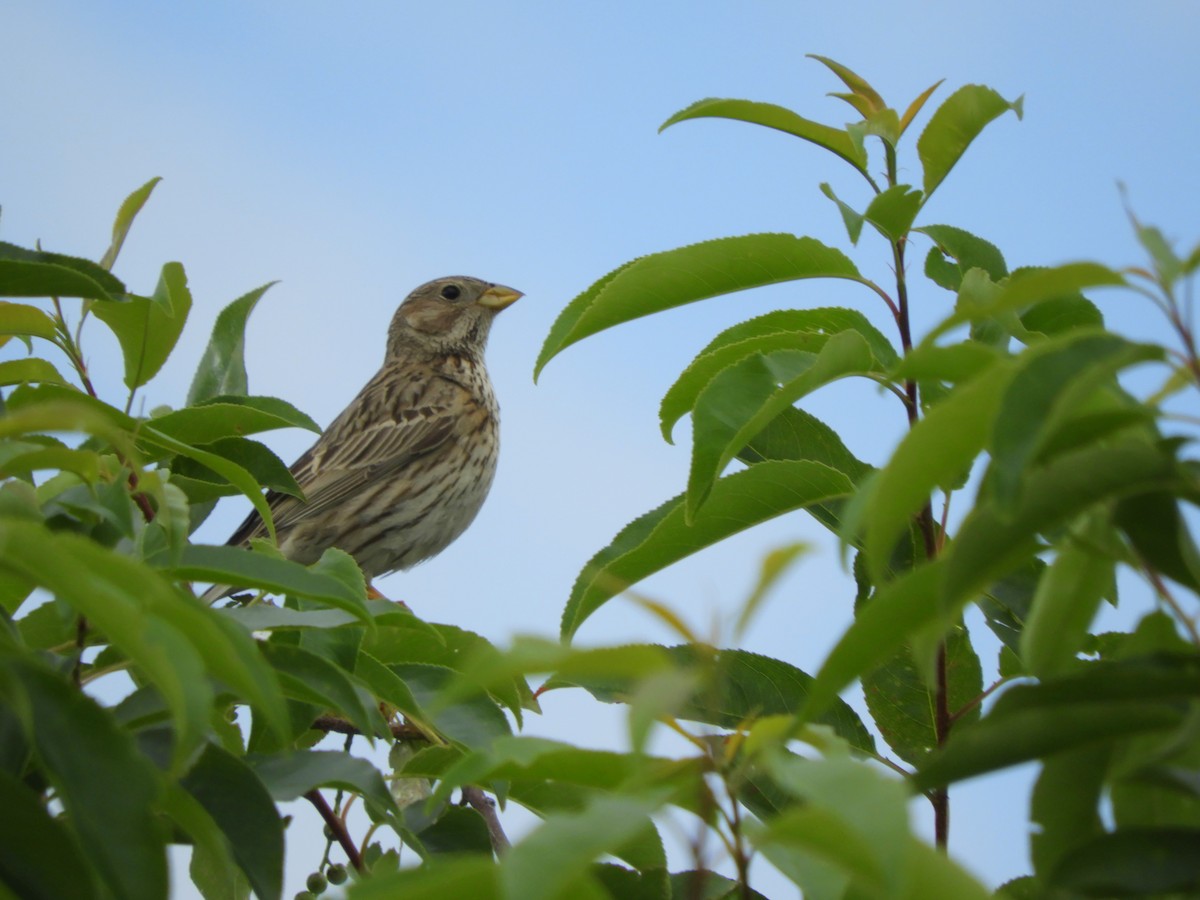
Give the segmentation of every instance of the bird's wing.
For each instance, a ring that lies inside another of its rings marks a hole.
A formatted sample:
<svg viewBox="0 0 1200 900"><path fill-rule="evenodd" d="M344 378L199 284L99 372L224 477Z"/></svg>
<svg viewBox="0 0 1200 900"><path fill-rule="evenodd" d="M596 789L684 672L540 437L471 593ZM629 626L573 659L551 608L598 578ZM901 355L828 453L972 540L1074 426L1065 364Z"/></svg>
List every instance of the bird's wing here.
<svg viewBox="0 0 1200 900"><path fill-rule="evenodd" d="M352 421L339 418L310 449L293 464L291 470L305 495L305 500L271 491L267 495L276 529L282 531L351 497L366 484L389 475L442 445L453 433L456 420L451 407L439 405L406 410L405 416L381 415L368 422L363 415ZM229 543L235 545L266 533L260 518L253 512L230 538Z"/></svg>

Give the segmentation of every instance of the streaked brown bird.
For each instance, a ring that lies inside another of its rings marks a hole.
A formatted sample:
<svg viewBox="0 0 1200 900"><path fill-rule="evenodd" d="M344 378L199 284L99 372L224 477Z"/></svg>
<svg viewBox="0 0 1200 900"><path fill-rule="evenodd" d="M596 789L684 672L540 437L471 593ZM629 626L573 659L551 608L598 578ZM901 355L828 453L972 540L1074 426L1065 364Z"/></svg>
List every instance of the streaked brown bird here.
<svg viewBox="0 0 1200 900"><path fill-rule="evenodd" d="M462 533L474 519L491 487L499 453L499 410L483 357L494 316L522 296L517 290L469 277L455 276L433 280L415 289L400 305L389 327L384 365L291 469L306 500L275 492L267 494L283 555L306 565L316 561L327 548L335 547L352 555L369 580L414 565L439 553ZM231 545L244 544L267 533L260 516L253 511L229 539ZM204 596L209 603L232 592L228 585L212 587Z"/></svg>

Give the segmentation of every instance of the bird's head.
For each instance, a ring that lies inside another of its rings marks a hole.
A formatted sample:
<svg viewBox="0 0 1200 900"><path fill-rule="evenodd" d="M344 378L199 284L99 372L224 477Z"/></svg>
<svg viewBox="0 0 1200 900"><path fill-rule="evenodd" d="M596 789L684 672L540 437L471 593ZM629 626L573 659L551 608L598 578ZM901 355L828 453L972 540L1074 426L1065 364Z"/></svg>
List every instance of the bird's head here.
<svg viewBox="0 0 1200 900"><path fill-rule="evenodd" d="M391 323L388 336L388 358L412 355L420 351L481 356L485 346L491 323L497 313L521 297L522 293L508 287L465 276L451 276L430 281L413 290L399 307Z"/></svg>

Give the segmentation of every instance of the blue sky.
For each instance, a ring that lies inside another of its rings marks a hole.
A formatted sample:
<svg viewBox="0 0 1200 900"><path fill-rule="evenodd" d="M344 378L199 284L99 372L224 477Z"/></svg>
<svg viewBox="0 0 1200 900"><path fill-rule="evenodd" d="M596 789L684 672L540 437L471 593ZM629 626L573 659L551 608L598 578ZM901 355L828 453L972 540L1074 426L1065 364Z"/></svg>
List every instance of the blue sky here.
<svg viewBox="0 0 1200 900"><path fill-rule="evenodd" d="M657 402L676 374L719 329L777 306L852 305L888 325L870 294L810 282L714 300L619 328L566 351L532 384L532 362L555 315L579 291L627 258L708 238L766 230L807 234L847 250L838 214L816 185L829 180L844 199L866 201L848 166L793 138L732 122L688 122L657 135L662 120L702 96L769 100L839 125L850 110L824 94L841 86L805 53L829 55L862 73L897 107L945 76L931 107L962 83L985 83L1009 98L1026 94L1024 122L1008 115L992 125L939 191L922 221L958 224L995 242L1014 266L1093 258L1115 265L1140 262L1115 183L1123 181L1139 214L1182 243L1194 243L1200 187L1196 5L1186 2L854 2L426 3L209 2L202 4L45 0L0 10L1 240L98 257L119 200L155 174L164 178L128 242L116 271L135 290L150 292L163 261L183 261L197 303L177 356L145 393L145 409L181 401L217 310L252 287L278 279L251 321L248 350L252 390L286 398L327 424L379 365L388 318L410 288L432 277L461 272L516 286L528 295L497 321L488 358L504 411L502 466L490 501L468 534L436 560L380 585L431 619L461 624L502 643L516 633L552 634L578 568L626 522L682 489L689 457L686 425L670 447L657 436ZM800 516L750 532L644 583L644 591L679 608L701 633L717 633L752 585L761 553L790 540L810 540L816 549L775 594L743 645L814 671L847 620L852 589L826 533ZM1029 773L1016 773L956 790L952 849L991 884L1025 871L1024 796ZM806 407L838 427L861 457L878 463L902 433L899 413L859 382L830 389ZM623 741L621 714L577 696L550 696L530 731L606 747ZM617 599L582 628L581 643L670 639L651 618ZM1111 321L1141 337L1163 334L1156 316L1142 300L1119 294L1098 297ZM102 391L121 398L115 350L95 331L86 347ZM944 314L949 294L919 283L912 298L919 330ZM246 503L229 500L200 535L219 542L244 513ZM886 277L884 247L867 237L852 254L865 272ZM309 444L300 432L270 438L287 460ZM1134 584L1125 603L1146 603ZM995 650L980 644L989 670Z"/></svg>

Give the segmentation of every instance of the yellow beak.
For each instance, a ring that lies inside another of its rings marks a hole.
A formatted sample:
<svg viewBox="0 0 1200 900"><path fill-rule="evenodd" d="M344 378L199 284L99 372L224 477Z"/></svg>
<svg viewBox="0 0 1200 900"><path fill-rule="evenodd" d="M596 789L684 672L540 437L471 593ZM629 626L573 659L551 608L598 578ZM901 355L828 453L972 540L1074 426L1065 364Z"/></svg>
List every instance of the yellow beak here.
<svg viewBox="0 0 1200 900"><path fill-rule="evenodd" d="M522 292L502 285L491 285L479 298L477 302L480 306L490 309L501 310L507 307L523 296Z"/></svg>

